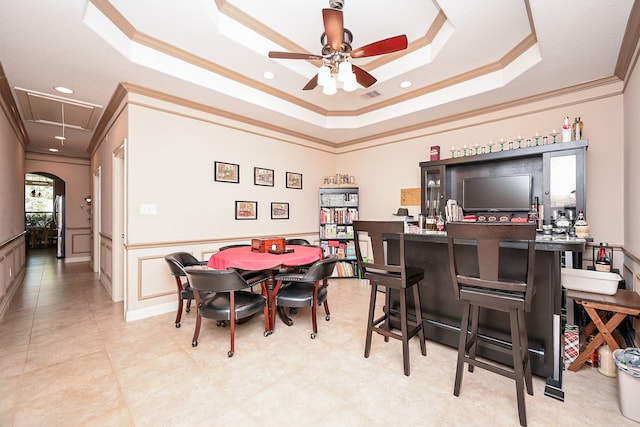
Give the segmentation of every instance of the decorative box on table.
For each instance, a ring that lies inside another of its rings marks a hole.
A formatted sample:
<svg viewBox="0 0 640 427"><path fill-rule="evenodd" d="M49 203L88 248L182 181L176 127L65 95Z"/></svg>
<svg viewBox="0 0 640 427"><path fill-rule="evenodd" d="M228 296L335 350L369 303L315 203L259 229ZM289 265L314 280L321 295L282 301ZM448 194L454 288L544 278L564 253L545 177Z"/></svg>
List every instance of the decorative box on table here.
<svg viewBox="0 0 640 427"><path fill-rule="evenodd" d="M256 239L252 239L251 243L252 251L257 252L285 252L286 248L285 238L272 237L270 238Z"/></svg>

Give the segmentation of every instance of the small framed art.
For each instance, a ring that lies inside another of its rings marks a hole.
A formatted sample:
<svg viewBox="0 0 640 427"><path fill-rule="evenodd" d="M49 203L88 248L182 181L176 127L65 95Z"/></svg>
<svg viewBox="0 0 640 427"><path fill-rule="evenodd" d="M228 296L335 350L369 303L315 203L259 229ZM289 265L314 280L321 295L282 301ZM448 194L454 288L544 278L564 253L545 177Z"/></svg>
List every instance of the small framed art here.
<svg viewBox="0 0 640 427"><path fill-rule="evenodd" d="M228 163L215 161L215 181L233 183L239 183L239 164L234 164Z"/></svg>
<svg viewBox="0 0 640 427"><path fill-rule="evenodd" d="M277 202L271 202L271 219L289 219L289 203Z"/></svg>
<svg viewBox="0 0 640 427"><path fill-rule="evenodd" d="M274 170L256 167L254 167L254 184L264 186L274 186Z"/></svg>
<svg viewBox="0 0 640 427"><path fill-rule="evenodd" d="M257 201L235 201L235 220L253 220L257 219Z"/></svg>
<svg viewBox="0 0 640 427"><path fill-rule="evenodd" d="M286 172L286 188L298 189L302 189L302 174L300 173L290 172Z"/></svg>

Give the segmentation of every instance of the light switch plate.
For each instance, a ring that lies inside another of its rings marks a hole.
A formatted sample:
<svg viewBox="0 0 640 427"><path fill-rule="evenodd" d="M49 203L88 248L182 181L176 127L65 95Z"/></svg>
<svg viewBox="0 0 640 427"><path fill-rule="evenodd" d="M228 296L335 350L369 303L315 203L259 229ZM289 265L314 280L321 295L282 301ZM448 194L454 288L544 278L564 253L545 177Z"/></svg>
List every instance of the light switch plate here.
<svg viewBox="0 0 640 427"><path fill-rule="evenodd" d="M157 205L153 204L141 204L140 207L140 214L145 215L153 215L157 214Z"/></svg>

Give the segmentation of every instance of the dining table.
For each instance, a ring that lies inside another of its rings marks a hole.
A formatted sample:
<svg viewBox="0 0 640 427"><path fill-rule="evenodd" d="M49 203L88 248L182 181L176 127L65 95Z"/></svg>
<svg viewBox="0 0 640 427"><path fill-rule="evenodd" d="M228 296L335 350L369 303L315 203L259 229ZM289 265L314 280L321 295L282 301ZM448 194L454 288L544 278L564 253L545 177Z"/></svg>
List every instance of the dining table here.
<svg viewBox="0 0 640 427"><path fill-rule="evenodd" d="M286 250L282 253L260 252L254 251L251 246L241 246L231 248L212 254L206 266L216 269L236 269L254 271L262 271L270 277L265 283L265 288L270 318L272 319L271 313L275 308L273 291L275 287L275 275L284 268L303 266L317 261L323 258L323 250L317 246L287 245ZM283 321L288 324L293 323L286 316L282 310L278 311ZM273 323L269 319L269 334L275 329Z"/></svg>

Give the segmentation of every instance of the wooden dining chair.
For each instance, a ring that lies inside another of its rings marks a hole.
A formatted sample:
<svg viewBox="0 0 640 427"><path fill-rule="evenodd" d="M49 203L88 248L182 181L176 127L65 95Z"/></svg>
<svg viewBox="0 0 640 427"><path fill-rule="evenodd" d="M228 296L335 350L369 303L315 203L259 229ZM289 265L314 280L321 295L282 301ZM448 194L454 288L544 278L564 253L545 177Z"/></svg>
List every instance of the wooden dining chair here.
<svg viewBox="0 0 640 427"><path fill-rule="evenodd" d="M449 264L454 296L463 303L454 388L454 395L459 396L465 362L470 373L476 366L515 380L520 425L527 426L524 393L525 386L528 394L533 395L530 358L528 348L528 337L524 313L531 310L534 287L536 227L535 223L447 223ZM507 312L510 323L504 327L510 331L511 342L506 342L500 337L486 337L478 333L480 309ZM513 362L513 369L475 358L479 346L510 355ZM522 250L511 249L505 253L505 246L521 245Z"/></svg>

